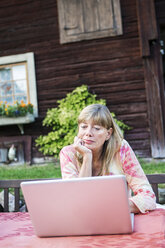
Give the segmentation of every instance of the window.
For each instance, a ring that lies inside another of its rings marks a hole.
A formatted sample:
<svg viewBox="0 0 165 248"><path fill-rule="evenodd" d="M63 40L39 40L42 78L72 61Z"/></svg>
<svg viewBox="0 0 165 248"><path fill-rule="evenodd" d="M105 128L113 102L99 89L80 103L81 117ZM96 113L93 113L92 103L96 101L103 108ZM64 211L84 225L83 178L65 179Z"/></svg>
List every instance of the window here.
<svg viewBox="0 0 165 248"><path fill-rule="evenodd" d="M98 38L110 36L121 35L122 33L121 13L120 8L120 0L58 0L58 13L60 29L60 42L62 43L73 42L82 40Z"/></svg>
<svg viewBox="0 0 165 248"><path fill-rule="evenodd" d="M10 105L14 104L16 101L20 103L22 101L26 104L30 103L33 104L34 114L35 117L39 116L38 115L37 95L36 88L35 72L34 63L34 57L33 53L24 53L26 54L14 55L10 56L0 57L0 102L5 102Z"/></svg>
<svg viewBox="0 0 165 248"><path fill-rule="evenodd" d="M5 101L9 104L14 104L14 102L19 101L17 102L25 101L23 102L27 104L30 100L28 87L27 68L27 64L25 63L20 63L16 64L12 64L4 66L0 66L0 92L1 92L0 96L0 100L1 102L5 102Z"/></svg>

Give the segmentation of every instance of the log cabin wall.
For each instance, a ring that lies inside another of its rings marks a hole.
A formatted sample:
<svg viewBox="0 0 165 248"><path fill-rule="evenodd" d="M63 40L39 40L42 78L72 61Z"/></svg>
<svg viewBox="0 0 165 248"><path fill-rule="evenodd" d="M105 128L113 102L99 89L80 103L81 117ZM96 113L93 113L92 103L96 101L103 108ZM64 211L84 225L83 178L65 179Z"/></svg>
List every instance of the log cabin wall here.
<svg viewBox="0 0 165 248"><path fill-rule="evenodd" d="M59 42L59 32L57 10L57 2L54 0L17 0L13 1L9 0L0 0L0 56L14 55L29 52L34 52L35 60L39 116L34 123L25 125L24 128L24 135L32 138L32 160L43 156L35 146L35 139L41 134L46 134L50 129L42 127L42 121L48 108L57 107L57 100L62 98L76 87L86 83L92 92L97 94L99 98L105 98L108 106L110 110L116 113L117 117L132 127L132 130L126 132L125 137L138 155L142 157L151 157L150 144L150 133L148 121L145 85L144 79L143 62L140 53L140 48L136 7L136 0L121 0L121 8L123 28L123 35L114 37L110 37L85 41L70 43L61 45ZM10 137L21 137L18 127L13 125L0 127L0 137L10 139Z"/></svg>

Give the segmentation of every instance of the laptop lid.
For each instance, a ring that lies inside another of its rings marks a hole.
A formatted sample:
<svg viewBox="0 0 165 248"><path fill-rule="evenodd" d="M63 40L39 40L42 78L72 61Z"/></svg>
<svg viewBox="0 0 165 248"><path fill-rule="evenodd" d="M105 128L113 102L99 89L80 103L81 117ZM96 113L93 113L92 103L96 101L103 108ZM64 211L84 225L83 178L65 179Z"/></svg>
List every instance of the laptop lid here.
<svg viewBox="0 0 165 248"><path fill-rule="evenodd" d="M114 234L131 233L133 230L129 207L128 201L127 186L125 176L121 175L115 176L87 177L83 178L48 180L43 180L26 182L20 183L30 216L37 236L43 237L54 236L86 235Z"/></svg>

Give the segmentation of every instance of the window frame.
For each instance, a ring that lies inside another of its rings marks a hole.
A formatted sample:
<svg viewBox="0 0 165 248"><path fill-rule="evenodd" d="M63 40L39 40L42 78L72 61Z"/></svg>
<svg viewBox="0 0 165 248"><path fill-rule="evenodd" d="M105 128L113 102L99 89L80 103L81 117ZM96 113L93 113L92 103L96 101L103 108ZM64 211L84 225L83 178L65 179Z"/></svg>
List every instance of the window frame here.
<svg viewBox="0 0 165 248"><path fill-rule="evenodd" d="M38 117L38 108L37 95L36 80L35 71L34 54L33 52L29 52L29 53L20 54L0 57L0 66L2 66L20 63L24 63L25 61L27 68L27 79L29 92L28 90L27 94L29 94L30 103L34 104L33 105L33 115L34 117Z"/></svg>
<svg viewBox="0 0 165 248"><path fill-rule="evenodd" d="M26 76L26 84L27 92L26 97L27 95L27 101L28 99L27 103L30 102L29 87L28 73L26 72L28 71L27 66L27 62L16 62L18 63L4 65L0 65L0 70L4 68L5 69L7 67L11 68L12 71L13 67L21 65L24 65L25 66ZM13 75L12 75L12 79L8 81L10 81L11 83L11 80L13 85L13 81L15 81L13 77ZM14 95L16 94L12 94L12 98L13 98L19 94ZM1 98L0 96L0 100L2 100ZM14 73L10 73L12 74ZM3 96L2 97L3 99Z"/></svg>

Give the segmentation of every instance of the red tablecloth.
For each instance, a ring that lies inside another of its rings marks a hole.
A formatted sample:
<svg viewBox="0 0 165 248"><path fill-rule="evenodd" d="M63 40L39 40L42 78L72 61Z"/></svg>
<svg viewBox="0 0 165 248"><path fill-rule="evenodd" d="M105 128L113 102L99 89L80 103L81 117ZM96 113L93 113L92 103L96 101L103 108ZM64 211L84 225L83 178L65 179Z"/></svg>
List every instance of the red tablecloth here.
<svg viewBox="0 0 165 248"><path fill-rule="evenodd" d="M161 209L156 210L146 214L141 214L135 215L135 225L133 234L123 235L115 235L89 236L67 237L38 238L35 234L33 228L30 218L28 213L0 213L0 247L3 248L54 248L75 248L73 247L81 248L112 247L137 248L141 247L146 248L157 247L155 248L161 247L161 248L165 247L165 210Z"/></svg>

